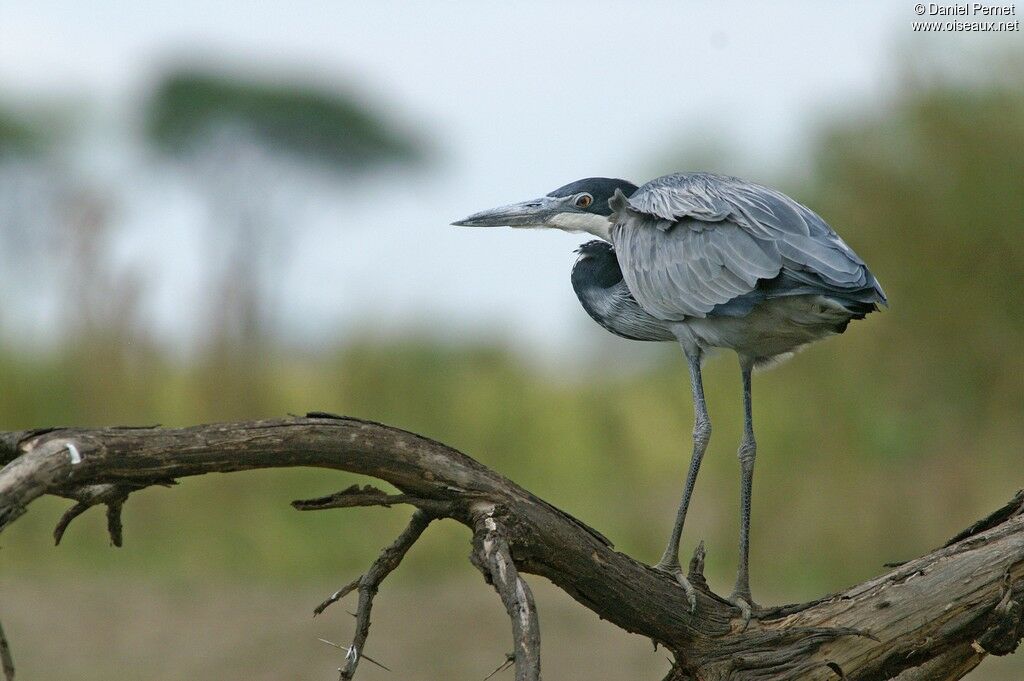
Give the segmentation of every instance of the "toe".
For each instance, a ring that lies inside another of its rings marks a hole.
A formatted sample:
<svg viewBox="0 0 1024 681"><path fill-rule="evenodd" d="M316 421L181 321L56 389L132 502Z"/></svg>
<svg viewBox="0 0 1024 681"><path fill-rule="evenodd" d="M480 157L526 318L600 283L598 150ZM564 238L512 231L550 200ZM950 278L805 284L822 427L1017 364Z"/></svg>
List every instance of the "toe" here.
<svg viewBox="0 0 1024 681"><path fill-rule="evenodd" d="M753 602L749 595L743 596L734 594L727 599L729 603L740 610L740 614L742 621L741 632L745 631L749 625L754 610L757 606L753 604Z"/></svg>
<svg viewBox="0 0 1024 681"><path fill-rule="evenodd" d="M680 586L684 589L691 613L695 612L697 603L696 593L695 589L687 578L678 562L674 563L676 564L660 562L652 567L672 576Z"/></svg>
<svg viewBox="0 0 1024 681"><path fill-rule="evenodd" d="M697 601L696 596L696 591L687 578L680 572L676 576L677 582L682 586L686 594L687 599L690 606L690 612L692 613L696 612Z"/></svg>

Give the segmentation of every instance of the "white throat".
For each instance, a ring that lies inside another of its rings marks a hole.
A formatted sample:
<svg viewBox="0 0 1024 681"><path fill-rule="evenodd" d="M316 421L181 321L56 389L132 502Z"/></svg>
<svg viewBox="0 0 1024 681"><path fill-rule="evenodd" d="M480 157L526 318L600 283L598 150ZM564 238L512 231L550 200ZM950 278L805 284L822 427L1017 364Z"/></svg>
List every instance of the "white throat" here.
<svg viewBox="0 0 1024 681"><path fill-rule="evenodd" d="M547 224L554 228L570 232L586 232L606 241L610 242L610 231L612 224L607 217L588 213L559 213L550 218Z"/></svg>

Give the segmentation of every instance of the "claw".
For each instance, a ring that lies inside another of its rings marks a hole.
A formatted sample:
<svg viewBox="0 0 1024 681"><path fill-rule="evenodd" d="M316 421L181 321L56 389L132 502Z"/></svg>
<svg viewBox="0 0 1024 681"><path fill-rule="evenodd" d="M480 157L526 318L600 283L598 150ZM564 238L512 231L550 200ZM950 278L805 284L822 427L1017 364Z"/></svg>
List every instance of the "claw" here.
<svg viewBox="0 0 1024 681"><path fill-rule="evenodd" d="M676 580L683 588L686 594L687 599L690 605L690 610L691 614L696 612L697 601L695 589L686 577L681 570L675 576Z"/></svg>
<svg viewBox="0 0 1024 681"><path fill-rule="evenodd" d="M742 621L742 625L739 633L743 633L748 627L752 617L753 610L757 607L753 602L749 595L745 597L734 593L726 600L731 604L740 610Z"/></svg>
<svg viewBox="0 0 1024 681"><path fill-rule="evenodd" d="M660 562L652 567L655 569L672 576L680 586L684 589L691 613L695 613L697 604L696 591L683 572L681 567L678 563L672 564L666 564Z"/></svg>

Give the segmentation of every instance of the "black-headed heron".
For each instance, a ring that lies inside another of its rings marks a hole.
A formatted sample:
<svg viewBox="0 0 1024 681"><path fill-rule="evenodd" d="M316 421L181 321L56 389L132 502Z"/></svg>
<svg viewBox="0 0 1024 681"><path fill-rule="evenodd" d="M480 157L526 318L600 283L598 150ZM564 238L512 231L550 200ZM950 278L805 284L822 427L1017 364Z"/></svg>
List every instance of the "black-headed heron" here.
<svg viewBox="0 0 1024 681"><path fill-rule="evenodd" d="M845 331L850 320L861 319L887 301L881 286L864 263L817 214L777 190L732 177L703 173L680 173L662 176L640 187L620 179L590 178L568 184L541 198L480 212L454 223L458 225L548 228L593 234L601 239L582 245L570 280L586 312L608 331L628 339L679 342L688 361L695 415L692 456L681 500L667 548L655 568L672 574L686 591L693 608L696 595L679 565L679 543L695 481L712 432L701 379L702 361L713 348L728 348L738 353L742 379L745 428L738 452L741 468L741 532L737 581L730 599L748 619L753 604L749 584L748 557L752 479L756 451L751 408L751 370L773 364L811 342Z"/></svg>

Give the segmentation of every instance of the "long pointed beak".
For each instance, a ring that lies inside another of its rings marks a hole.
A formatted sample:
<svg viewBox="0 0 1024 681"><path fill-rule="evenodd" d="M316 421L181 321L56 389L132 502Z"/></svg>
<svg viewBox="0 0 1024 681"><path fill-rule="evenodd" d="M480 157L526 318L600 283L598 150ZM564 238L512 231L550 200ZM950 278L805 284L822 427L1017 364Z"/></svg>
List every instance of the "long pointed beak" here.
<svg viewBox="0 0 1024 681"><path fill-rule="evenodd" d="M508 205L479 212L452 223L452 225L481 227L486 226L534 227L549 227L548 221L555 215L568 210L565 198L542 197L537 199Z"/></svg>

